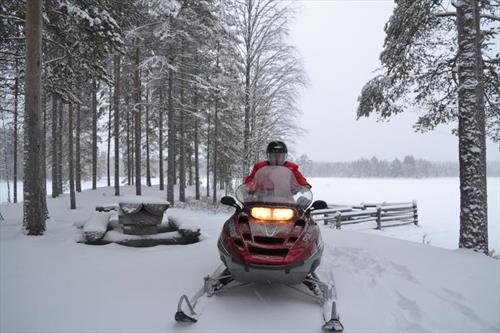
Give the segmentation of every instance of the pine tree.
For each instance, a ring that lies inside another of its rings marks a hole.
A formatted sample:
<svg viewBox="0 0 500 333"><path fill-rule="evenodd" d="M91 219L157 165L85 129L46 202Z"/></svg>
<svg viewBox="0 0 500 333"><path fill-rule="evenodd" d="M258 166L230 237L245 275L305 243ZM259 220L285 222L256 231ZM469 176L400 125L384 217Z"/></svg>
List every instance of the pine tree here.
<svg viewBox="0 0 500 333"><path fill-rule="evenodd" d="M74 107L72 103L69 103L68 108L68 168L69 178L70 200L70 209L76 209L75 183L74 172L74 164L73 135L73 109Z"/></svg>
<svg viewBox="0 0 500 333"><path fill-rule="evenodd" d="M119 196L120 194L119 169L120 161L119 145L120 131L120 82L121 56L117 53L114 57L114 99L113 103L114 107L114 165L114 180L115 196Z"/></svg>
<svg viewBox="0 0 500 333"><path fill-rule="evenodd" d="M42 159L41 152L41 103L40 99L41 85L42 55L41 51L42 19L42 6L41 1L33 0L28 0L26 8L26 85L24 124L24 191L23 214L23 227L27 235L42 235L45 230L46 207L43 206L43 188L41 181L43 174L41 159Z"/></svg>
<svg viewBox="0 0 500 333"><path fill-rule="evenodd" d="M460 247L472 248L477 251L488 252L487 223L485 140L486 131L495 140L500 139L500 119L498 109L500 79L498 75L499 54L492 55L492 45L487 41L495 39L497 31L484 21L499 20L495 15L495 5L485 0L460 0L453 2L457 12L443 12L443 1L420 1L398 0L392 16L385 28L386 38L381 56L383 72L365 85L359 98L358 118L375 113L382 119L404 111L409 105L416 105L426 112L420 117L415 125L417 130L424 131L431 130L440 124L458 120L461 207L460 220Z"/></svg>

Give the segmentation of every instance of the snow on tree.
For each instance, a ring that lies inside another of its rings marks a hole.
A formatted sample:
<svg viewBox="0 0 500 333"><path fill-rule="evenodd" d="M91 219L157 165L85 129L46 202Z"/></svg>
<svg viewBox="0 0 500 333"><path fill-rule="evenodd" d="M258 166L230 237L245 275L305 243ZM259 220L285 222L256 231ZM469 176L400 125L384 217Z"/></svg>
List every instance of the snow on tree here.
<svg viewBox="0 0 500 333"><path fill-rule="evenodd" d="M458 121L460 175L461 183L460 246L484 252L488 252L487 227L485 132L494 140L500 140L499 91L500 81L498 73L499 55L494 49L494 42L498 32L497 2L474 0L461 0L453 2L457 12L447 11L446 2L439 0L422 0L416 1L398 0L392 16L385 27L386 37L383 51L380 57L383 66L382 73L367 83L362 89L357 112L358 118L375 113L383 120L408 109L418 110L419 118L414 128L421 131L433 130L439 124Z"/></svg>
<svg viewBox="0 0 500 333"><path fill-rule="evenodd" d="M259 159L259 155L268 139L274 137L289 141L297 132L298 128L294 126L294 120L298 113L296 102L298 88L305 84L306 78L294 48L285 42L285 38L288 34L287 26L292 16L292 8L287 4L279 1L265 0L235 0L233 6L236 33L239 41L238 49L239 53L238 59L244 80L244 145L243 152L244 156L242 173L247 173L251 163Z"/></svg>
<svg viewBox="0 0 500 333"><path fill-rule="evenodd" d="M180 201L186 201L186 187L194 184L196 199L201 199L201 185L205 186L207 195L216 203L218 190L230 188L233 178L242 176L242 163L250 163L259 158L259 152L270 137L288 138L298 132L293 119L298 113L296 102L297 90L306 80L293 48L286 44L287 26L292 13L287 4L261 0L210 0L194 1L180 0L130 1L104 0L48 0L43 2L41 110L42 132L41 142L43 178L52 178L52 196L57 197L69 188L72 194L70 204L76 204L83 180L91 178L94 189L102 172L99 148L103 136L107 136L108 181L110 186L111 158L114 154L114 183L116 196L120 194L120 177L125 173L129 184L135 184L139 195L144 166L147 185L157 171L163 189L165 154L167 161L167 198L173 203L173 187L178 184ZM9 90L5 99L0 100L7 131L14 130L14 138L20 137L16 124L24 116L16 111L24 105L23 86L25 8L22 1L6 0L0 6L1 29L0 50L1 88ZM247 8L255 11L250 14L257 30L248 35L244 22ZM16 163L17 159L8 148L7 164ZM200 171L205 167L207 174L206 183L202 185ZM248 56L250 67L244 68ZM245 125L249 131L245 142ZM250 111L245 119L245 110Z"/></svg>

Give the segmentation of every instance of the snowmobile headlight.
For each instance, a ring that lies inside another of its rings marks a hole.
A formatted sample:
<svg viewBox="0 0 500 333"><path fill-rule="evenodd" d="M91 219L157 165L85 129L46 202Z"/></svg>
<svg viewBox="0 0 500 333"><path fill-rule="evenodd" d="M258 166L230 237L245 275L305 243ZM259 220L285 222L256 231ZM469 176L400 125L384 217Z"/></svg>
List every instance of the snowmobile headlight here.
<svg viewBox="0 0 500 333"><path fill-rule="evenodd" d="M271 208L261 207L252 207L250 212L252 217L258 220L270 220L272 217L272 212Z"/></svg>
<svg viewBox="0 0 500 333"><path fill-rule="evenodd" d="M292 209L286 208L276 208L274 209L273 210L273 220L285 221L289 220L294 217L294 212Z"/></svg>
<svg viewBox="0 0 500 333"><path fill-rule="evenodd" d="M253 207L250 212L252 217L258 220L286 221L291 219L294 215L294 210L287 208L279 208L257 207Z"/></svg>

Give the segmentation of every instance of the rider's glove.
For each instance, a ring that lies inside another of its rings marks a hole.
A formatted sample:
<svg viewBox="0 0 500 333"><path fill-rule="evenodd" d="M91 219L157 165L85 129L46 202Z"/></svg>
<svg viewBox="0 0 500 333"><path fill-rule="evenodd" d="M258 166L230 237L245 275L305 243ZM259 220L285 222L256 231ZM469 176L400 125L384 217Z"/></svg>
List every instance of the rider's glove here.
<svg viewBox="0 0 500 333"><path fill-rule="evenodd" d="M251 194L255 193L256 188L256 184L252 181L251 181L245 185L247 185L247 191L250 195Z"/></svg>

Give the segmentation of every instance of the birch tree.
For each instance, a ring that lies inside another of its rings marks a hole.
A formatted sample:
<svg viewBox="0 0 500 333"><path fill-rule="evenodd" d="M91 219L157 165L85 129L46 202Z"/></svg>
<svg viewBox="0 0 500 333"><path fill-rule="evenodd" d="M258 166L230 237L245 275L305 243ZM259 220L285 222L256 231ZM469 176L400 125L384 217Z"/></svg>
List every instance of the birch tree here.
<svg viewBox="0 0 500 333"><path fill-rule="evenodd" d="M306 83L306 77L293 47L286 44L285 39L288 33L288 24L293 14L292 9L288 4L282 2L270 0L235 0L234 5L234 15L236 22L237 34L240 40L239 48L239 60L244 80L244 121L243 154L243 174L247 173L252 162L256 160L266 141L271 137L278 137L284 140L290 140L297 132L298 128L292 125L299 112L296 106L297 89ZM271 119L272 114L278 119Z"/></svg>

